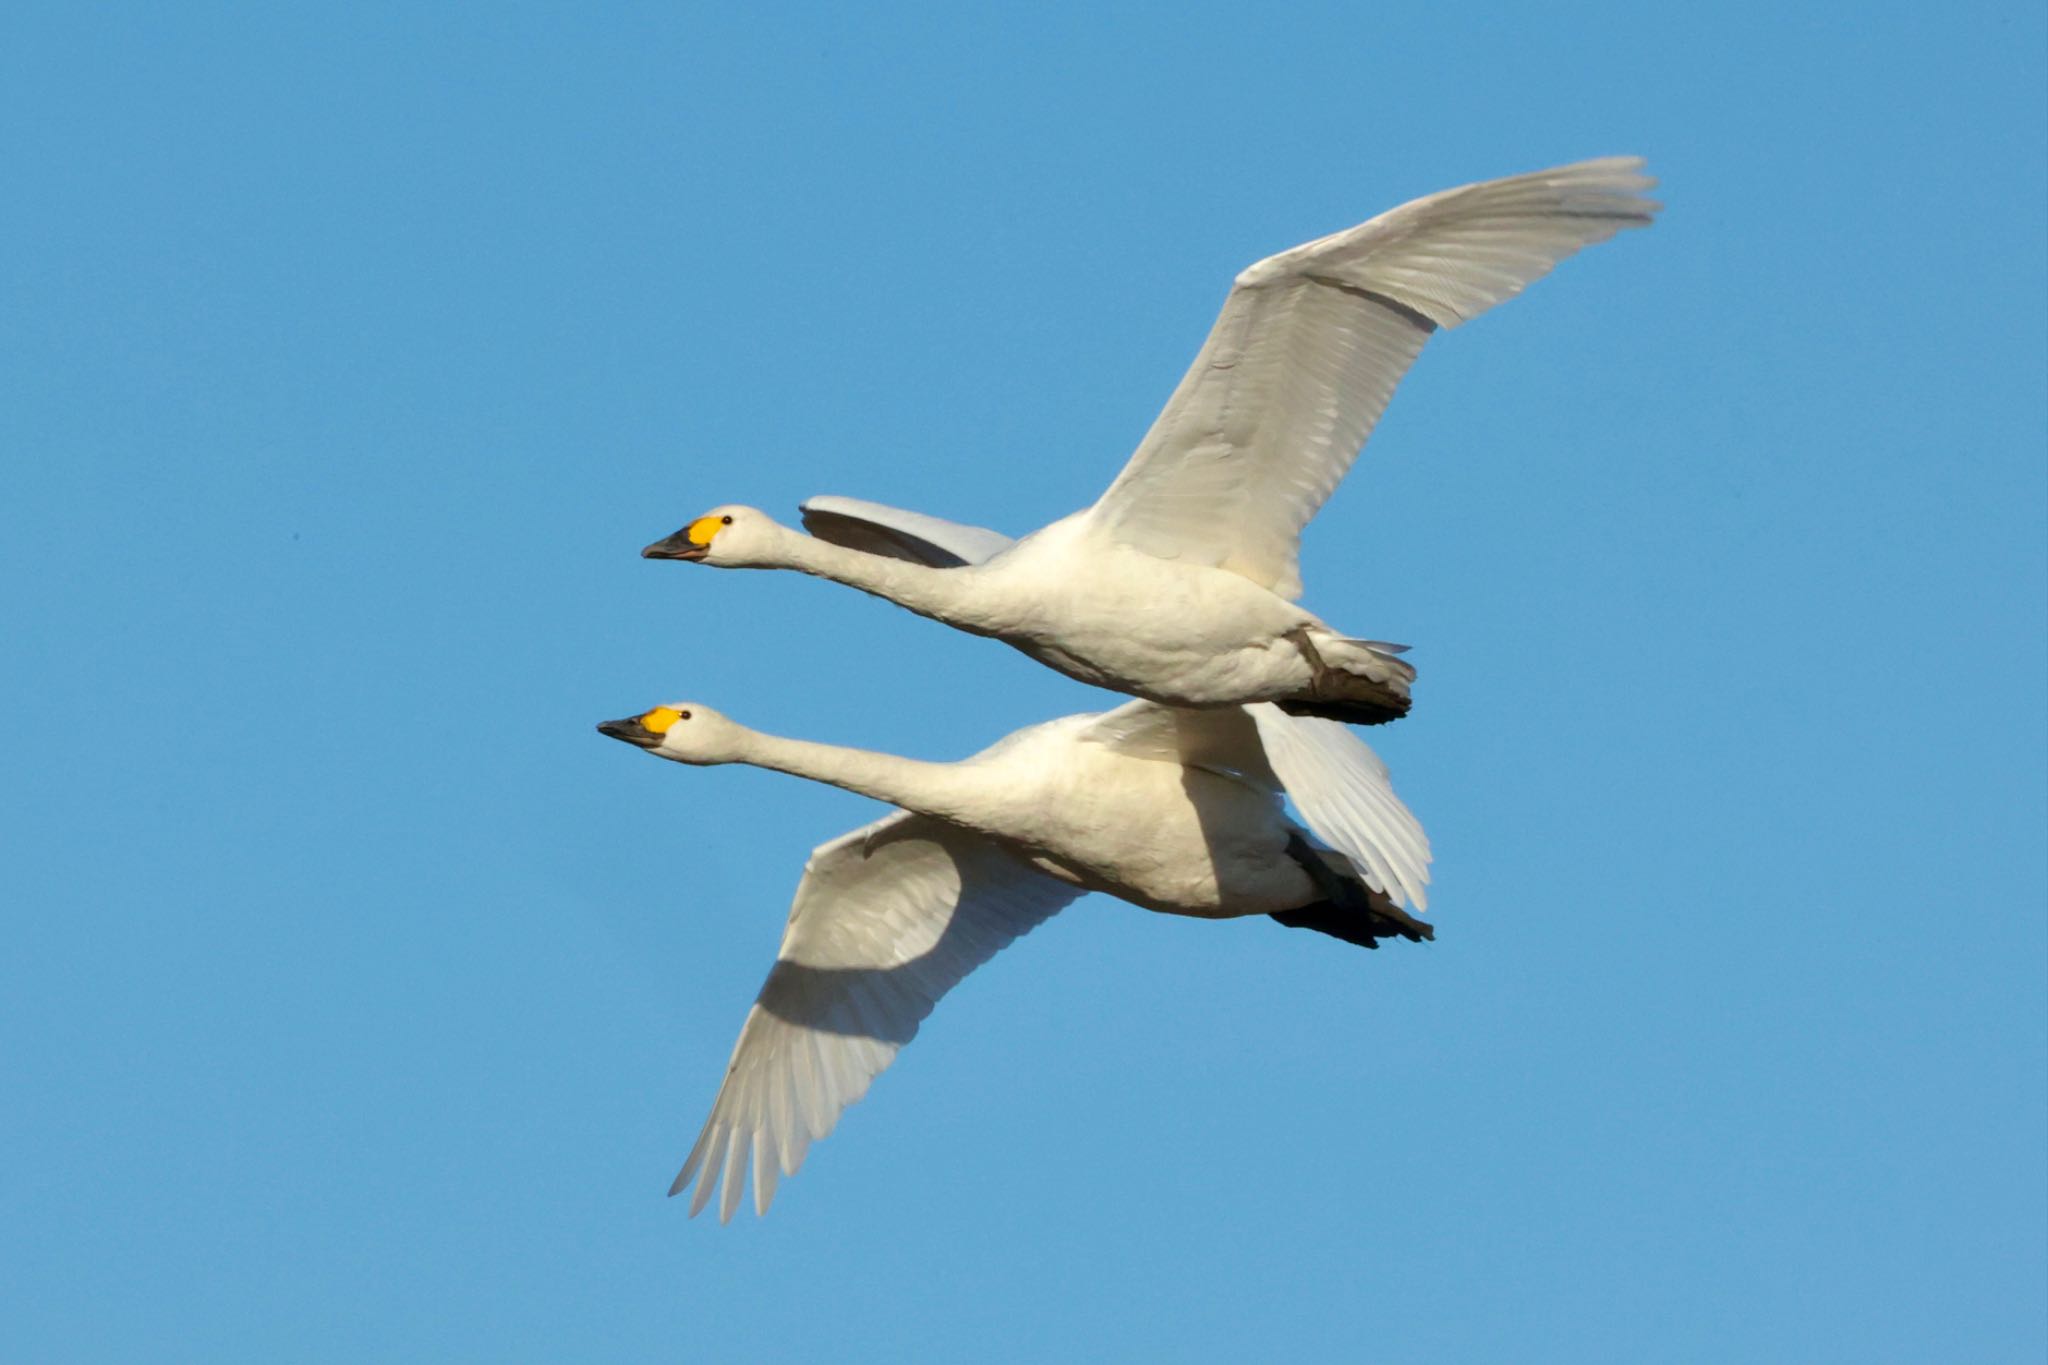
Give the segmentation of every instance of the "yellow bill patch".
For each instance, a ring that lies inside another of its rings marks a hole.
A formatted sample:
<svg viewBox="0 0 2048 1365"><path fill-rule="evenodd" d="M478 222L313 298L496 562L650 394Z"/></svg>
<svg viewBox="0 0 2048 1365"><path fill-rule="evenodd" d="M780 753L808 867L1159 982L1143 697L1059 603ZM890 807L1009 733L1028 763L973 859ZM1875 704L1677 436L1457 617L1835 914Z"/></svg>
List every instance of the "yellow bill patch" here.
<svg viewBox="0 0 2048 1365"><path fill-rule="evenodd" d="M691 544L699 546L708 546L721 527L723 521L719 516L707 515L692 522L686 529L685 535Z"/></svg>
<svg viewBox="0 0 2048 1365"><path fill-rule="evenodd" d="M680 713L672 708L664 706L651 710L640 717L640 724L651 733L664 736L681 718Z"/></svg>

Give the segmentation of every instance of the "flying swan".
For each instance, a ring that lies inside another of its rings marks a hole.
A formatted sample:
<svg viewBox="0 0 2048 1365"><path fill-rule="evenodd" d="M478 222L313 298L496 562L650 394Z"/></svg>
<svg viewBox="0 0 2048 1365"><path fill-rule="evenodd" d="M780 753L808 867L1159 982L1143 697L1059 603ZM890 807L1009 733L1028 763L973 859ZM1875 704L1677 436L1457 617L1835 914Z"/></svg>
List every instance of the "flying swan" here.
<svg viewBox="0 0 2048 1365"><path fill-rule="evenodd" d="M777 959L742 1029L710 1116L670 1192L695 1184L693 1216L718 1195L721 1221L734 1214L751 1164L756 1212L765 1214L777 1186L907 1043L936 1002L976 966L1087 891L1102 891L1156 912L1211 918L1263 915L1374 948L1381 937L1431 938L1433 931L1401 908L1423 909L1429 850L1420 825L1396 796L1377 756L1339 724L1290 718L1269 705L1194 711L1135 701L1109 713L1074 715L1018 731L963 762L935 763L760 734L695 703L676 702L597 728L666 759L698 765L746 763L832 784L901 808L812 852L794 900ZM1283 811L1282 795L1293 796L1306 828Z"/></svg>
<svg viewBox="0 0 2048 1365"><path fill-rule="evenodd" d="M966 631L996 638L1072 677L1161 703L1202 707L1269 701L1294 714L1373 724L1406 714L1414 671L1392 646L1345 636L1299 606L1298 535L1349 468L1402 377L1434 330L1462 323L1518 292L1576 250L1653 219L1640 158L1605 158L1446 190L1255 264L1238 276L1207 342L1128 464L1096 503L1014 543L998 533L842 497L815 497L801 506L808 537L747 506L719 506L642 554L735 568L792 568L855 587Z"/></svg>

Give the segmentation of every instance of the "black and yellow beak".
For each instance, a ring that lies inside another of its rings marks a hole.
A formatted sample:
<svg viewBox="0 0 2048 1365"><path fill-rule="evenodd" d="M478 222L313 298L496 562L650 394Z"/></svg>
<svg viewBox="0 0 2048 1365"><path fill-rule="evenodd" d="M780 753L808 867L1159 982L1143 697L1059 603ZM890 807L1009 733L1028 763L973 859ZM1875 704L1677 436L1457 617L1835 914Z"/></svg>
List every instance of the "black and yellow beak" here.
<svg viewBox="0 0 2048 1365"><path fill-rule="evenodd" d="M641 552L643 558L680 560L688 562L698 562L705 558L712 540L726 520L716 516L705 516L697 519L672 535L645 547Z"/></svg>
<svg viewBox="0 0 2048 1365"><path fill-rule="evenodd" d="M670 559L691 562L701 561L705 556L709 546L696 544L690 540L688 530L685 529L643 548L641 554L644 559Z"/></svg>
<svg viewBox="0 0 2048 1365"><path fill-rule="evenodd" d="M660 746L661 736L647 728L642 717L636 716L628 718L603 722L597 726L599 733L645 749L650 749Z"/></svg>
<svg viewBox="0 0 2048 1365"><path fill-rule="evenodd" d="M659 706L637 716L600 723L597 728L604 735L647 749L659 748L663 738L674 725L688 718L689 713L669 706Z"/></svg>

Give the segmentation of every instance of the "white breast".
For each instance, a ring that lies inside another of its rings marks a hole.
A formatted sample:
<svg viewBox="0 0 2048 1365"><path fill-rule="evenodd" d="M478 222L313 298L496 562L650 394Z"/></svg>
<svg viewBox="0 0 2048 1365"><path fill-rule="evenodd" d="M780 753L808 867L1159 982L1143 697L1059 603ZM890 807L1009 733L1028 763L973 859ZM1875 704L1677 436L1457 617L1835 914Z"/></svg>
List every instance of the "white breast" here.
<svg viewBox="0 0 2048 1365"><path fill-rule="evenodd" d="M1005 621L1002 637L1031 656L1082 680L1171 704L1212 705L1293 695L1307 683L1306 667L1286 635L1306 625L1321 625L1313 615L1237 574L1205 566L1179 563L1087 535L1085 526L1071 518L1034 535L979 570Z"/></svg>

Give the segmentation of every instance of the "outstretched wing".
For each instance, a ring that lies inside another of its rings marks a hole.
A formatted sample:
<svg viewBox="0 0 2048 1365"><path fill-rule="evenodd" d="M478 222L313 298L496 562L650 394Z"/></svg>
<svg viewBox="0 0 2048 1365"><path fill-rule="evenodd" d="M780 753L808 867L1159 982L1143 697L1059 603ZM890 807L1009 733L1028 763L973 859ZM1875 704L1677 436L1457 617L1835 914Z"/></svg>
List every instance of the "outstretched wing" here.
<svg viewBox="0 0 2048 1365"><path fill-rule="evenodd" d="M969 972L1082 894L1078 889L1044 875L980 836L920 815L899 812L817 848L807 864L774 967L747 1018L708 1120L669 1192L678 1193L696 1179L691 1215L701 1211L718 1189L722 1222L735 1213L751 1161L756 1212L766 1213L780 1175L797 1171L810 1143L830 1133L843 1109L861 1098L941 998Z"/></svg>
<svg viewBox="0 0 2048 1365"><path fill-rule="evenodd" d="M849 548L938 567L954 567L981 563L1012 544L1011 538L985 528L970 526L863 500L831 495L818 495L799 505L803 523L812 536Z"/></svg>
<svg viewBox="0 0 2048 1365"><path fill-rule="evenodd" d="M1260 261L1240 274L1204 347L1125 469L1091 511L1099 526L1115 539L1160 557L1230 569L1291 599L1299 594L1298 535L1352 464L1395 389L1432 331L1460 323L1515 294L1578 249L1649 222L1659 205L1640 196L1655 183L1640 173L1640 158L1607 158L1475 184L1417 199L1361 225Z"/></svg>
<svg viewBox="0 0 2048 1365"><path fill-rule="evenodd" d="M1138 700L1103 715L1084 732L1086 738L1132 756L1209 769L1285 795L1314 835L1348 859L1373 888L1420 911L1426 909L1430 849L1420 823L1395 793L1385 763L1347 727L1336 722L1290 715L1269 703L1210 709L1179 708Z"/></svg>

